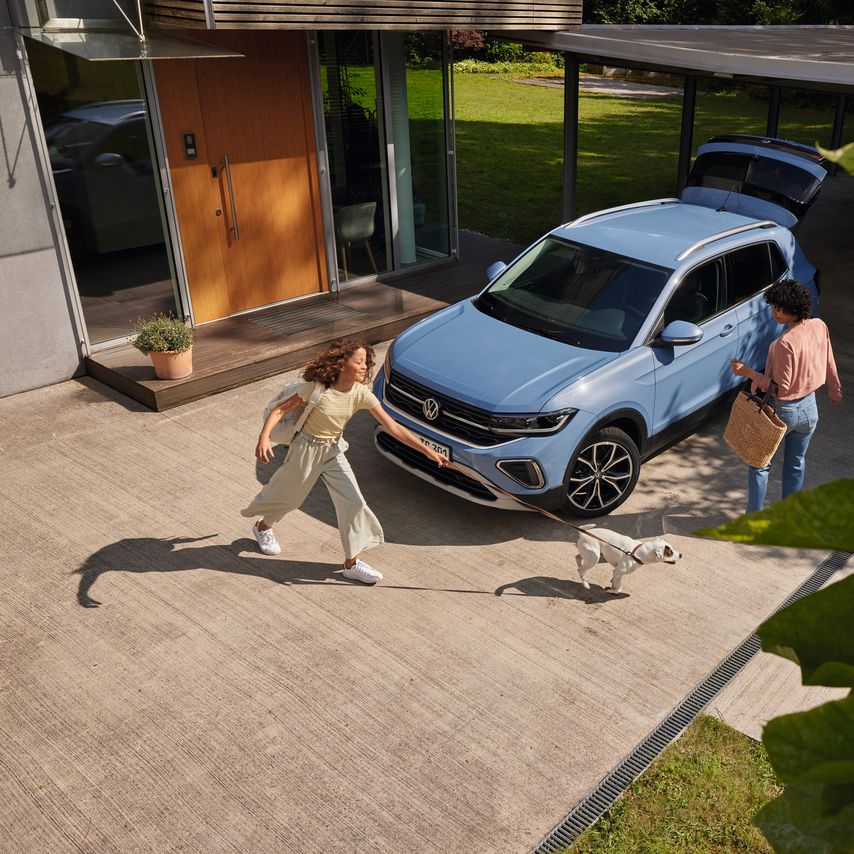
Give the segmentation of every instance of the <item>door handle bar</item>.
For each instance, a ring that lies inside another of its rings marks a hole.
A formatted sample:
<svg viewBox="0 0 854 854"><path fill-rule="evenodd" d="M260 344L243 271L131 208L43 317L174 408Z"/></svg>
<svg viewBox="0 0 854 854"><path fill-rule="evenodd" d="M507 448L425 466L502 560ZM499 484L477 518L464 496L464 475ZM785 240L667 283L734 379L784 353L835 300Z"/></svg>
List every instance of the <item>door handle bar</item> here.
<svg viewBox="0 0 854 854"><path fill-rule="evenodd" d="M231 226L236 240L240 239L239 233L232 179L229 159L228 155L224 155L224 165L228 187L231 213Z"/></svg>

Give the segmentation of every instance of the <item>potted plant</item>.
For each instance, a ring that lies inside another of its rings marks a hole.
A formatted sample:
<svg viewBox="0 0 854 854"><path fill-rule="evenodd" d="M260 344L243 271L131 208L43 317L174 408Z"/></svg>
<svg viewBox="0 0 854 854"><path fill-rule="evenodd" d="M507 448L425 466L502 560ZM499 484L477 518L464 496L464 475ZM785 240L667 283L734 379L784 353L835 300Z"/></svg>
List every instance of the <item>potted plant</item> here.
<svg viewBox="0 0 854 854"><path fill-rule="evenodd" d="M181 320L171 315L157 314L147 319L139 318L132 326L132 331L136 336L133 345L144 354L149 355L158 378L170 380L179 379L189 376L192 372L192 347L194 338L193 331Z"/></svg>

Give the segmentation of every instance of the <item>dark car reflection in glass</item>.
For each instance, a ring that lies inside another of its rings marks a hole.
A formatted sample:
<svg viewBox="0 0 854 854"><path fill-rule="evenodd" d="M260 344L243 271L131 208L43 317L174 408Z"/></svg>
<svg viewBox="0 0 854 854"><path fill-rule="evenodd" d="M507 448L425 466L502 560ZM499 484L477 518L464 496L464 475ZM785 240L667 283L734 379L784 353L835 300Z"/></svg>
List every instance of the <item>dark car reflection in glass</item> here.
<svg viewBox="0 0 854 854"><path fill-rule="evenodd" d="M45 133L53 175L90 341L97 343L127 336L129 323L141 315L157 312L175 312L175 300L161 212L159 184L153 166L144 101L137 99L98 102L67 110L48 122Z"/></svg>
<svg viewBox="0 0 854 854"><path fill-rule="evenodd" d="M164 241L145 122L145 109L142 101L129 100L95 103L62 114L45 132L50 158L68 240L73 250L87 250L100 253L154 244Z"/></svg>

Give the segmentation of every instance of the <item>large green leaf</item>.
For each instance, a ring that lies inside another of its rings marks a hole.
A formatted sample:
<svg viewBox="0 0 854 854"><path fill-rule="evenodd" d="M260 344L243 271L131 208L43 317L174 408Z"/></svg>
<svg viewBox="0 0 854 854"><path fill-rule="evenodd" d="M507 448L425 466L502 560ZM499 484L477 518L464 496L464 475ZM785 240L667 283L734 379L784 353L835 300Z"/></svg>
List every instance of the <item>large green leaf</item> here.
<svg viewBox="0 0 854 854"><path fill-rule="evenodd" d="M854 478L836 480L804 492L796 493L764 510L743 516L714 528L708 528L695 531L698 536L730 541L801 548L813 548L854 552Z"/></svg>
<svg viewBox="0 0 854 854"><path fill-rule="evenodd" d="M764 651L779 655L795 662L801 667L803 683L807 685L824 685L834 687L854 687L854 633L851 628L854 614L854 574L849 576L791 604L766 620L757 630Z"/></svg>
<svg viewBox="0 0 854 854"><path fill-rule="evenodd" d="M781 796L767 804L753 820L778 854L852 854L854 850L854 804L850 803L837 811L827 813L828 785L816 784L790 784Z"/></svg>
<svg viewBox="0 0 854 854"><path fill-rule="evenodd" d="M854 143L850 143L836 150L827 150L823 148L816 142L816 147L820 154L833 162L837 163L849 172L854 173Z"/></svg>
<svg viewBox="0 0 854 854"><path fill-rule="evenodd" d="M763 741L780 782L815 782L841 784L854 784L854 697L850 694L843 699L827 703L807 711L777 717L768 722L763 731Z"/></svg>

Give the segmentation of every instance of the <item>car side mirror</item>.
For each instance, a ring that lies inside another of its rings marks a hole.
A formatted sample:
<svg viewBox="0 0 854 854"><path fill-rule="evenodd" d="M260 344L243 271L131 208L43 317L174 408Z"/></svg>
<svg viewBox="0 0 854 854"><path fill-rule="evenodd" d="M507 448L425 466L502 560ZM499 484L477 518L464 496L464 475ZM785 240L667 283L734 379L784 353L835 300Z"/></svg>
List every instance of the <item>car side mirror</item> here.
<svg viewBox="0 0 854 854"><path fill-rule="evenodd" d="M668 324L656 338L653 343L662 346L669 346L690 345L695 344L702 340L703 336L703 330L695 324L682 320L676 320Z"/></svg>
<svg viewBox="0 0 854 854"><path fill-rule="evenodd" d="M497 261L488 267L486 272L487 280L491 282L495 278L507 268L507 264L501 261Z"/></svg>
<svg viewBox="0 0 854 854"><path fill-rule="evenodd" d="M125 165L127 162L125 158L119 154L110 152L105 152L96 156L93 161L94 165L99 167L110 168Z"/></svg>

